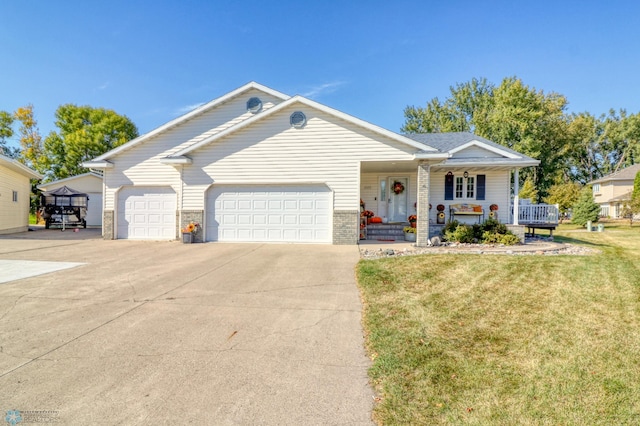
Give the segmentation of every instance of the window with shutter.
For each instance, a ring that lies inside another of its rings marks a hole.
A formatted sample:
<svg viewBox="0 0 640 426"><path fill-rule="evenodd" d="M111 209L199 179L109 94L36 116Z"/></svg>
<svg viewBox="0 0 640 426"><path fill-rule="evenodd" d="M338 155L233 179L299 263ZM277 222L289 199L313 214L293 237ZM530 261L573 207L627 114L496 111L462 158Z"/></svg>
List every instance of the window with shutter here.
<svg viewBox="0 0 640 426"><path fill-rule="evenodd" d="M454 177L452 173L448 173L445 177L445 200L453 200L454 198Z"/></svg>

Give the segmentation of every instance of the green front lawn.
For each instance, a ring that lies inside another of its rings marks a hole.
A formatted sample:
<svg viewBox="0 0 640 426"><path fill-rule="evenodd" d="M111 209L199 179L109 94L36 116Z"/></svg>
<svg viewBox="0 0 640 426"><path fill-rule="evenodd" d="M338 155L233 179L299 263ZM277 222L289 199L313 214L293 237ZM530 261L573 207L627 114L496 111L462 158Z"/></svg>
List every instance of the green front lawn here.
<svg viewBox="0 0 640 426"><path fill-rule="evenodd" d="M360 261L357 274L365 306L364 323L367 335L367 349L374 362L369 374L380 398L373 415L379 424L587 424L591 425L640 424L640 226L608 225L604 233L587 233L570 226L561 226L557 239L589 245L600 250L600 254L589 256L428 255Z"/></svg>

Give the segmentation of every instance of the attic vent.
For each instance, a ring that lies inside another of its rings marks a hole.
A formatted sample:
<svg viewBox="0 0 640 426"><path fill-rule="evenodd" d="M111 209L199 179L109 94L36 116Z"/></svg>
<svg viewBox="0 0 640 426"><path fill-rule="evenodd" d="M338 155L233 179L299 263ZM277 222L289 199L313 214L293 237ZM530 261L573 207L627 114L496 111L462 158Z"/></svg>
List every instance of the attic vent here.
<svg viewBox="0 0 640 426"><path fill-rule="evenodd" d="M300 111L295 111L297 112L292 113L290 117L290 123L292 127L297 128L301 128L305 126L307 121L306 117L304 113Z"/></svg>
<svg viewBox="0 0 640 426"><path fill-rule="evenodd" d="M260 111L261 110L263 105L261 100L257 97L251 97L247 102L247 111L252 113L254 114Z"/></svg>

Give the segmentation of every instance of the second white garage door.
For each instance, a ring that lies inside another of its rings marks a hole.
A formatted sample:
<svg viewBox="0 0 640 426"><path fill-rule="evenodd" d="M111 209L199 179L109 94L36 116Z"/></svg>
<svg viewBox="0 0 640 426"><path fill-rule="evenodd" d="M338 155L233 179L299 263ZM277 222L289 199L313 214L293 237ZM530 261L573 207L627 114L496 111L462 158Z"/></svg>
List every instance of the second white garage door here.
<svg viewBox="0 0 640 426"><path fill-rule="evenodd" d="M220 186L212 188L208 193L207 202L207 241L242 242L273 242L328 243L332 242L332 204L333 194L328 187L321 185L271 186L254 185L250 186Z"/></svg>
<svg viewBox="0 0 640 426"><path fill-rule="evenodd" d="M171 188L159 187L133 187L121 190L118 195L117 238L122 239L168 240L176 239L176 194Z"/></svg>

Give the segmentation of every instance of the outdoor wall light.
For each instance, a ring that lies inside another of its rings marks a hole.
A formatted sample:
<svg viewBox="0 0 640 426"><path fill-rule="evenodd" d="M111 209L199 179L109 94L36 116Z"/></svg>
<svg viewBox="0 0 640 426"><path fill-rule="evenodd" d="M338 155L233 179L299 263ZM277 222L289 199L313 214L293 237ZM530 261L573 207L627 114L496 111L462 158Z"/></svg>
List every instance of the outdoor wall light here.
<svg viewBox="0 0 640 426"><path fill-rule="evenodd" d="M468 171L464 171L463 176L465 177L463 178L468 178L469 174Z"/></svg>

